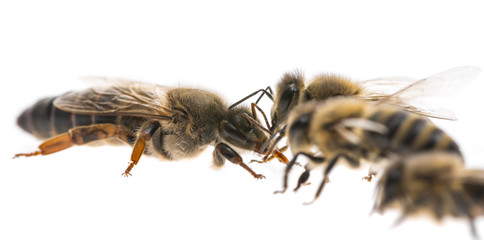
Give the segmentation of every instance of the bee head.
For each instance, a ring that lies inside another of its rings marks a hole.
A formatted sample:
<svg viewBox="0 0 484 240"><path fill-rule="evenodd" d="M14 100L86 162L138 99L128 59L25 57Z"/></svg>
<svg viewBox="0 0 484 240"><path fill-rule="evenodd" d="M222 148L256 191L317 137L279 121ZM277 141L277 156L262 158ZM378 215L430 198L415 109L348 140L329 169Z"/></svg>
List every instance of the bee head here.
<svg viewBox="0 0 484 240"><path fill-rule="evenodd" d="M279 126L279 125L284 124L287 119L289 112L298 104L300 92L301 92L304 86L304 81L302 75L296 72L297 73L286 73L278 84L276 92L276 97L271 112L271 131L275 132Z"/></svg>
<svg viewBox="0 0 484 240"><path fill-rule="evenodd" d="M228 143L236 147L257 152L267 140L267 137L263 130L262 130L247 119L247 116L251 116L249 110L244 108L235 108L229 110L228 114L219 126L219 133L221 138Z"/></svg>

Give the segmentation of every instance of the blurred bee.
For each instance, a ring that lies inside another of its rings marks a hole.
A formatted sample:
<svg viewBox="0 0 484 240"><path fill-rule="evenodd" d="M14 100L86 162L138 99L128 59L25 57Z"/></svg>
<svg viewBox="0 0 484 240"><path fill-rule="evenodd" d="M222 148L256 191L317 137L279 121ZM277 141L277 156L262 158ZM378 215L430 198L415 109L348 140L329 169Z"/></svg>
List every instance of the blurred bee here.
<svg viewBox="0 0 484 240"><path fill-rule="evenodd" d="M271 141L266 142L262 148L263 151L268 147L279 153L275 145L269 147L270 143L278 142L284 137L288 116L295 107L309 101L324 101L336 97L349 96L369 102L385 103L396 106L404 110L428 117L450 120L456 120L455 115L447 109L430 105L431 98L450 96L476 78L480 71L479 67L466 66L450 69L420 80L416 80L408 78L383 78L367 80L362 82L357 82L345 77L334 74L323 74L316 76L306 87L304 77L298 72L285 74L278 84L274 98L270 87L258 90L231 106L235 106L258 93L262 92L255 105L265 93L274 103L271 110L271 124L266 122ZM259 163L267 162L269 155L275 151L267 151L266 156ZM363 179L371 181L373 173ZM257 116L253 107L253 116ZM259 109L264 117L266 119L265 114ZM286 150L287 145L280 149ZM308 176L307 172L302 176ZM293 143L300 145L304 143ZM275 137L277 141L272 141Z"/></svg>
<svg viewBox="0 0 484 240"><path fill-rule="evenodd" d="M386 210L392 208L397 208L403 212L395 224L402 222L406 217L416 215L423 213L429 215L438 221L442 220L445 216L460 217L468 218L472 234L474 238L478 238L474 221L476 217L484 215L484 170L472 170L464 169L463 161L460 155L438 152L430 152L419 154L400 160L392 162L383 173L377 185L377 196L373 210L382 213Z"/></svg>
<svg viewBox="0 0 484 240"><path fill-rule="evenodd" d="M351 97L342 97L340 98L333 98L323 102L308 102L297 107L291 112L287 126L285 130L290 148L294 156L287 166L284 178L284 189L279 192L284 192L287 187L287 177L298 156L302 154L309 157L309 161L304 172L299 179L297 188L307 180L310 171L319 165L325 165L324 178L317 191L314 200L318 198L326 182L330 173L337 162L343 160L352 167L359 167L362 159L366 160L371 163L377 163L384 159L395 159L418 152L433 151L440 151L453 153L460 156L461 154L458 146L452 138L426 118L394 106L383 104L374 104ZM314 148L323 155L318 157L314 154Z"/></svg>
<svg viewBox="0 0 484 240"><path fill-rule="evenodd" d="M243 162L241 156L233 149L246 150L258 152L267 140L267 135L248 120L250 112L248 108L238 107L229 110L223 100L216 94L208 91L192 88L172 88L136 82L120 81L105 87L93 88L78 92L69 92L58 97L42 99L20 115L17 121L19 126L28 132L42 139L49 138L40 145L38 151L31 153L19 153L15 157L24 156L45 155L57 152L75 145L81 145L104 139L115 139L133 145L131 160L123 175L128 176L131 170L138 162L142 154L152 154L163 159L171 160L194 157L208 145L215 145L213 156L214 165L220 167L224 165L226 159L244 168L255 178L264 178L264 176L256 173Z"/></svg>
<svg viewBox="0 0 484 240"><path fill-rule="evenodd" d="M350 96L367 101L375 102L384 100L389 104L398 106L405 110L429 117L451 120L457 120L451 111L444 109L426 105L429 97L446 96L455 92L462 87L475 78L480 71L480 68L466 66L451 69L420 80L398 77L400 78L384 78L374 79L358 82L346 77L335 74L321 74L316 76L306 85L303 75L298 72L284 74L282 78L277 85L275 96L273 96L274 102L271 111L271 131L274 132L286 124L289 115L292 109L298 105L311 100L322 101L335 97L342 96Z"/></svg>

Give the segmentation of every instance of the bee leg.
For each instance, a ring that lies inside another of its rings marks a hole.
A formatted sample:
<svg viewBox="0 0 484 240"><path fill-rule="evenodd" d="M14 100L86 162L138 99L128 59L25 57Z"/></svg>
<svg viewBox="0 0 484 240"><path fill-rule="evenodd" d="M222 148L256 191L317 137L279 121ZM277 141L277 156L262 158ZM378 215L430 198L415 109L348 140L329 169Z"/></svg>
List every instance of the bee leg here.
<svg viewBox="0 0 484 240"><path fill-rule="evenodd" d="M281 148L279 148L280 153L281 152L285 152L288 148L288 145L286 145Z"/></svg>
<svg viewBox="0 0 484 240"><path fill-rule="evenodd" d="M125 171L122 175L126 177L131 175L130 172L135 165L139 162L140 158L144 151L146 146L146 142L150 140L155 132L159 129L160 125L161 124L157 121L152 121L143 125L139 131L138 132L131 156L129 165Z"/></svg>
<svg viewBox="0 0 484 240"><path fill-rule="evenodd" d="M251 105L252 115L253 119L257 119L256 111L255 111L256 109L259 110L259 111L263 117L266 125L267 127L267 129L271 129L271 127L269 123L266 115L262 109L256 104L258 103L251 103Z"/></svg>
<svg viewBox="0 0 484 240"><path fill-rule="evenodd" d="M261 160L251 160L250 162L262 163L266 163L276 158L280 161L279 162L283 163L287 165L289 162L289 161L286 156L281 152L285 150L280 150L276 148L272 153L272 155L268 154ZM297 163L295 164L299 165L301 164Z"/></svg>
<svg viewBox="0 0 484 240"><path fill-rule="evenodd" d="M298 180L298 183L295 189L292 191L297 192L298 189L304 184L305 184L308 179L310 175L310 172L307 168L300 176Z"/></svg>
<svg viewBox="0 0 484 240"><path fill-rule="evenodd" d="M392 225L391 227L394 228L398 226L404 221L406 217L406 213L405 212L401 214L395 221Z"/></svg>
<svg viewBox="0 0 484 240"><path fill-rule="evenodd" d="M319 197L326 183L329 182L329 174L332 170L336 163L340 157L344 157L348 159L349 158L343 155L337 155L331 159L325 169L324 173L324 177L320 184L320 185L318 188L314 198L311 202L307 202L303 204L305 205L309 205L315 202Z"/></svg>
<svg viewBox="0 0 484 240"><path fill-rule="evenodd" d="M279 149L277 147L272 154L268 153L270 154L265 155L263 159L261 160L251 160L251 164L252 162L261 163L266 163L274 159L274 158L278 158L279 161L287 165L289 162L287 158L287 157L282 153L288 149L288 147L287 145ZM297 163L296 163L296 164L300 165Z"/></svg>
<svg viewBox="0 0 484 240"><path fill-rule="evenodd" d="M214 154L214 156L220 157L220 155L224 157L231 162L239 165L245 169L253 176L258 179L265 178L262 174L258 174L256 173L242 161L242 157L235 151L234 150L224 143L218 143L216 146L214 151L218 152Z"/></svg>
<svg viewBox="0 0 484 240"><path fill-rule="evenodd" d="M307 166L306 164L305 170L300 176L298 180L298 183L296 187L293 191L296 192L300 187L304 185L308 185L310 183L306 183L310 175L310 169L307 168ZM302 153L300 153L307 157L313 162L317 163L321 163L324 162L325 159L322 157L313 156L312 154ZM330 182L329 179L329 178L325 181ZM296 164L298 164L297 162Z"/></svg>
<svg viewBox="0 0 484 240"><path fill-rule="evenodd" d="M479 235L478 235L474 220L472 217L469 217L469 222L471 233L474 239L480 239Z"/></svg>
<svg viewBox="0 0 484 240"><path fill-rule="evenodd" d="M287 190L288 186L288 176L298 157L301 153L296 153L291 160L287 165L284 172L283 183L283 189L278 191L275 191L274 194L283 193Z"/></svg>
<svg viewBox="0 0 484 240"><path fill-rule="evenodd" d="M259 154L269 153L272 153L273 149L276 148L277 148L277 143L283 138L285 134L284 134L286 127L285 125L284 127L278 130L274 133L271 133L271 135L269 139L258 149L255 150L259 152Z"/></svg>
<svg viewBox="0 0 484 240"><path fill-rule="evenodd" d="M264 91L261 90L263 89L259 90L263 92L264 93L262 93L256 101L255 103L257 104L261 99L264 95L265 93L268 96L271 101L273 101L273 96L272 98L273 92L273 91L271 87L269 86L265 88Z"/></svg>
<svg viewBox="0 0 484 240"><path fill-rule="evenodd" d="M213 151L213 165L218 168L223 167L225 164L225 160L224 156L221 155L219 151Z"/></svg>
<svg viewBox="0 0 484 240"><path fill-rule="evenodd" d="M476 207L474 202L473 202L471 197L468 193L460 192L455 192L453 191L449 193L452 198L455 206L456 206L457 210L465 214L466 217L468 218L470 230L472 235L474 239L479 239L478 233L475 225L473 212L473 208Z"/></svg>
<svg viewBox="0 0 484 240"><path fill-rule="evenodd" d="M406 218L409 215L417 209L418 209L418 206L416 206L415 202L409 198L406 194L400 196L401 199L399 201L402 206L402 212L392 225L391 227L394 228L400 225ZM391 203L389 202L388 202L384 204L388 206Z"/></svg>
<svg viewBox="0 0 484 240"><path fill-rule="evenodd" d="M13 158L23 156L27 157L38 155L45 155L50 154L66 149L75 145L80 145L88 143L93 141L120 136L126 136L126 131L122 128L117 127L115 124L95 124L93 125L76 127L68 130L68 132L61 134L57 135L46 140L38 147L38 151L31 153L24 153L16 154Z"/></svg>
<svg viewBox="0 0 484 240"><path fill-rule="evenodd" d="M377 173L376 171L371 168L371 165L369 168L368 175L362 178L362 180L367 180L365 181L371 182L374 177L376 177Z"/></svg>
<svg viewBox="0 0 484 240"><path fill-rule="evenodd" d="M273 157L274 156L282 163L283 163L287 165L289 162L287 158L280 150L276 148L273 153ZM297 164L299 165L300 164L296 163Z"/></svg>

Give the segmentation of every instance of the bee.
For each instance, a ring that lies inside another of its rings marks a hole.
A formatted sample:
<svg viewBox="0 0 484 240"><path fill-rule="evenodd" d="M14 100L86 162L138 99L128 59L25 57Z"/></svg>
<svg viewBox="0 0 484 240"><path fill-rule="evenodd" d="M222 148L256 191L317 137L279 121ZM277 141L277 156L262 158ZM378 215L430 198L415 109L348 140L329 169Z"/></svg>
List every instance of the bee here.
<svg viewBox="0 0 484 240"><path fill-rule="evenodd" d="M171 160L194 157L209 145L214 145L213 162L215 166L222 167L226 159L233 163L241 166L257 179L264 178L263 174L258 174L245 164L235 149L258 152L267 140L267 135L248 120L250 112L247 107L238 107L229 110L223 99L213 92L194 88L173 88L144 83L127 81L118 81L107 86L97 87L77 92L69 92L61 96L42 99L22 113L17 120L19 126L33 135L45 140L34 153L16 153L15 157L24 156L47 155L66 149L75 145L81 145L101 140L115 139L133 146L130 162L123 175L128 176L133 167L138 163L142 154L152 154L163 159Z"/></svg>
<svg viewBox="0 0 484 240"><path fill-rule="evenodd" d="M306 86L304 78L300 72L286 73L279 82L274 97L270 87L256 91L233 105L234 106L258 93L263 92L256 102L257 103L265 93L273 102L271 112L271 125L267 123L271 141L266 142L262 148L264 151L267 147L277 150L276 146L268 147L272 143L278 143L284 136L288 117L295 107L310 101L325 101L332 98L345 96L375 103L383 103L396 106L404 110L428 117L449 120L456 120L455 115L450 110L429 104L435 98L452 95L476 78L480 71L480 67L464 66L447 70L419 80L399 77L372 79L361 82L336 74L321 74L316 76ZM261 161L253 161L261 163L267 162L268 157L274 150L270 150ZM370 168L370 174L363 179L371 181L374 171ZM280 149L287 149L287 144ZM272 141L275 137L277 141ZM266 115L261 111L264 117ZM295 143L300 145L303 143Z"/></svg>
<svg viewBox="0 0 484 240"><path fill-rule="evenodd" d="M317 166L324 165L324 178L319 187L314 198L313 202L318 198L325 184L329 180L328 176L337 162L345 161L352 167L359 167L362 159L372 163L379 163L383 159L394 159L418 152L433 151L439 151L453 153L460 156L461 152L456 142L448 135L425 117L403 110L397 107L385 104L373 104L351 97L340 97L321 102L314 101L303 104L294 109L289 116L286 132L288 143L294 156L287 166L285 172L283 190L278 192L284 192L287 187L287 177L298 156L303 155L309 156L309 161L298 181L298 187L306 181L309 176L309 172ZM315 148L323 155L317 156L311 150Z"/></svg>
<svg viewBox="0 0 484 240"><path fill-rule="evenodd" d="M444 71L423 79L417 80L409 78L397 77L372 79L360 82L351 79L342 75L325 73L315 76L307 85L303 76L300 72L285 73L277 85L275 95L271 97L275 100L271 110L271 131L275 132L287 123L288 117L293 108L301 104L311 100L324 101L334 97L345 96L349 96L371 102L376 102L385 101L389 104L398 106L406 110L428 117L451 120L457 120L451 111L433 106L427 106L428 97L446 96L461 88L476 77L480 70L478 67L465 66L451 69Z"/></svg>
<svg viewBox="0 0 484 240"><path fill-rule="evenodd" d="M440 222L445 216L468 218L471 231L474 238L478 238L474 221L476 217L484 215L484 170L466 169L464 168L462 156L450 153L436 152L429 152L425 153L413 155L408 157L391 163L383 173L377 185L376 200L373 210L382 213L392 208L401 210L401 215L394 225L401 223L407 217L424 213L428 215Z"/></svg>

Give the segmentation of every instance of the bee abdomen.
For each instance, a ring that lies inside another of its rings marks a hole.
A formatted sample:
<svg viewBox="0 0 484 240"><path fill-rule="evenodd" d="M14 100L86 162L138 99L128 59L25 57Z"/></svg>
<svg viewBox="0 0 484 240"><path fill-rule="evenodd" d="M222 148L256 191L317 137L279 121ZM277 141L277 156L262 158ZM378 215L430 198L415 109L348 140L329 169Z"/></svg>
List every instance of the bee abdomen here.
<svg viewBox="0 0 484 240"><path fill-rule="evenodd" d="M53 108L53 100L56 98L44 98L32 106L27 109L19 116L17 120L17 124L23 129L28 132L40 138L46 138L52 136L52 127L51 120L50 116Z"/></svg>
<svg viewBox="0 0 484 240"><path fill-rule="evenodd" d="M451 152L461 155L459 147L457 144L450 136L440 129L433 125L428 130L422 133L420 137L420 141L414 143L413 147L418 150L439 150Z"/></svg>
<svg viewBox="0 0 484 240"><path fill-rule="evenodd" d="M392 151L403 152L409 151L414 152L438 150L461 154L458 146L452 138L443 131L437 127L431 122L426 119L410 113L402 111L397 111L389 113L378 112L372 115L370 119L381 123L388 128L388 133L384 136L376 136L376 134L369 134L372 140L383 149L387 149Z"/></svg>
<svg viewBox="0 0 484 240"><path fill-rule="evenodd" d="M55 107L53 104L55 97L50 98L45 98L39 101L24 111L17 119L17 123L21 128L39 138L47 138L66 132L73 127L80 126L90 125L98 123L116 123L116 116L112 116L82 115L63 111Z"/></svg>
<svg viewBox="0 0 484 240"><path fill-rule="evenodd" d="M406 123L402 125L400 130L399 128L399 133L396 137L395 142L398 145L406 147L412 151L435 151L433 150L451 152L461 154L458 146L452 138L443 131L437 127L431 122L426 119L419 117L413 117L408 119Z"/></svg>

